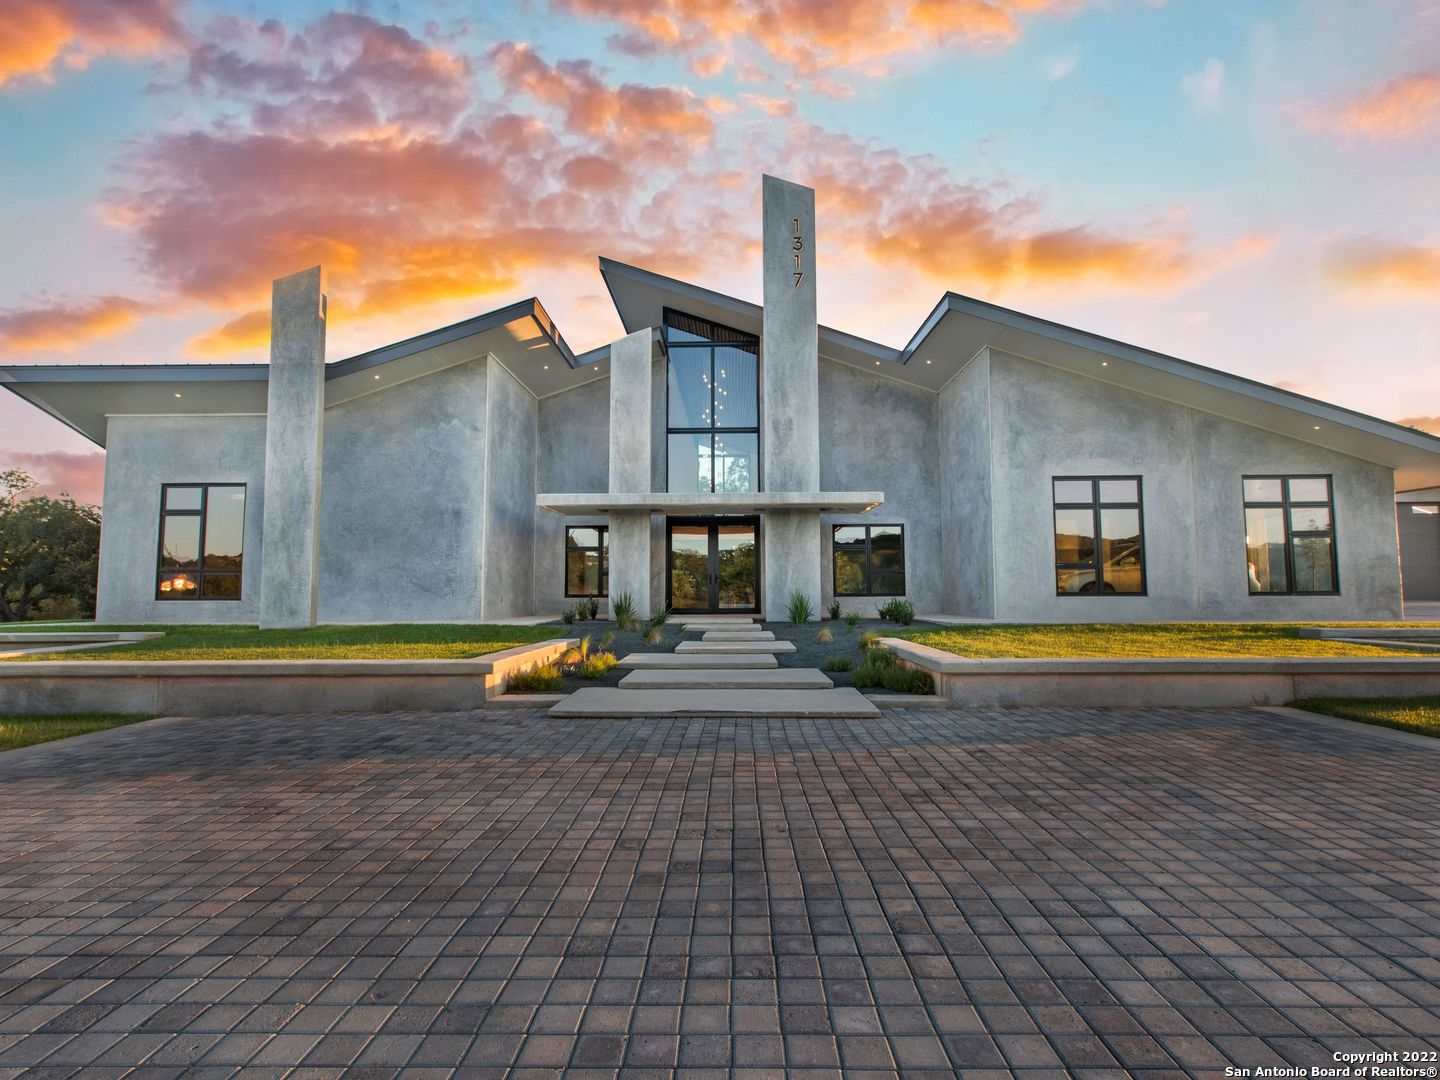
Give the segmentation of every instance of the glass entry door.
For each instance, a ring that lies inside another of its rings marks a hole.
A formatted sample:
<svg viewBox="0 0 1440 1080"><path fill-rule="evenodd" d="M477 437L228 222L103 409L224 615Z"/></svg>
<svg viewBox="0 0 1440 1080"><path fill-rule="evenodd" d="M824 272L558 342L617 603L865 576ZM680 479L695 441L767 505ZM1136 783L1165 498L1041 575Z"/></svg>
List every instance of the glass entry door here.
<svg viewBox="0 0 1440 1080"><path fill-rule="evenodd" d="M686 519L672 518L667 523L668 545L668 607L679 612L720 612L757 613L759 609L758 518Z"/></svg>

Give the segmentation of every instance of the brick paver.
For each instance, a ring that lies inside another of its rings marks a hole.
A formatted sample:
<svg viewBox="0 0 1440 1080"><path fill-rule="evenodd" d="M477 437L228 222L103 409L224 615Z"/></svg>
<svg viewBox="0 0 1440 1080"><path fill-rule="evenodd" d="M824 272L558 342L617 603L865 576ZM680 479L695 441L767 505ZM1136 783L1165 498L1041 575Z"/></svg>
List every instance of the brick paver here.
<svg viewBox="0 0 1440 1080"><path fill-rule="evenodd" d="M39 1065L38 1075L179 1075L416 1076L694 1076L1217 1075L1224 1067L1328 1063L1333 1053L1440 1048L1440 755L1359 728L1342 731L1253 710L1034 710L900 711L871 722L686 720L565 723L528 713L212 719L124 730L0 762L0 1075Z"/></svg>

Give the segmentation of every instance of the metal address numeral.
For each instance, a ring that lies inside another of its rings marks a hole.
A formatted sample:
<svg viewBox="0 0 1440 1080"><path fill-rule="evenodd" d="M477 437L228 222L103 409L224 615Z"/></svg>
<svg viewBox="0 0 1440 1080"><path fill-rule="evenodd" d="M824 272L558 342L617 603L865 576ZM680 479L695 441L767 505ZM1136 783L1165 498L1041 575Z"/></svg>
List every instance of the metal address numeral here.
<svg viewBox="0 0 1440 1080"><path fill-rule="evenodd" d="M793 242L794 260L794 287L798 288L804 279L804 274L800 269L800 257L798 253L804 250L804 242L803 237L800 233L800 222L798 218L792 220L794 232Z"/></svg>

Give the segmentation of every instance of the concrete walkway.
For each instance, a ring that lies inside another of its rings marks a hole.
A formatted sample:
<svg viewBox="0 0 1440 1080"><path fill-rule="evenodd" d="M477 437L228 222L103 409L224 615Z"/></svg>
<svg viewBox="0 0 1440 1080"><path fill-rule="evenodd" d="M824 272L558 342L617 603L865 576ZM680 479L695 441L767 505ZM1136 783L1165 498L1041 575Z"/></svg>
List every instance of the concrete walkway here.
<svg viewBox="0 0 1440 1080"><path fill-rule="evenodd" d="M823 672L814 668L780 668L774 654L795 651L794 643L779 640L745 616L704 616L682 622L685 633L701 633L702 639L681 642L671 654L630 654L618 660L620 665L636 668L615 687L583 687L551 707L550 715L557 718L674 717L708 716L861 719L880 716L878 707L853 687L837 688Z"/></svg>

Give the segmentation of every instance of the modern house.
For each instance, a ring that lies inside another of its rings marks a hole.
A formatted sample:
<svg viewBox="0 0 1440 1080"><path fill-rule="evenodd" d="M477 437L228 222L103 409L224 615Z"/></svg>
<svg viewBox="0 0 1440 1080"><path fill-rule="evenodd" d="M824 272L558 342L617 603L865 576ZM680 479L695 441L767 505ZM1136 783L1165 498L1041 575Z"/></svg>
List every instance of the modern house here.
<svg viewBox="0 0 1440 1080"><path fill-rule="evenodd" d="M1440 599L1440 439L1323 402L952 293L945 296L903 349L817 325L814 192L772 177L764 178L763 307L603 258L599 267L628 337L576 356L536 299L327 365L326 310L319 267L275 282L270 364L0 367L0 383L107 449L98 617L107 623L231 622L290 627L318 622L469 621L558 612L579 597L631 594L638 608L782 614L797 590L820 612L834 599L861 613L899 595L921 612L1012 621L1391 619L1402 615L1399 507L1409 601Z"/></svg>

